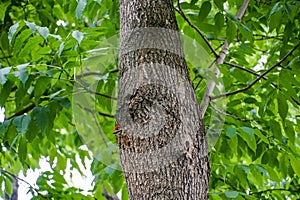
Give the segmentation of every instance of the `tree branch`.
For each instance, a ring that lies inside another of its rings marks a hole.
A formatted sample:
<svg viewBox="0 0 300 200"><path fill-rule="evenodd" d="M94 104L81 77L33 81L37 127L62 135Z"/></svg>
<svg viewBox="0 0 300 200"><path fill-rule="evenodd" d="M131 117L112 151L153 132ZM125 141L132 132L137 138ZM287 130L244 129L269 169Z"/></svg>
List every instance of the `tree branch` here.
<svg viewBox="0 0 300 200"><path fill-rule="evenodd" d="M202 119L204 116L210 101L211 100L210 97L215 87L216 83L213 81L209 81L207 85L206 90L202 99L200 106L200 115ZM217 64L223 64L224 61L226 56L228 53L229 49L229 45L226 39L224 43L224 44L219 56L217 58ZM250 0L245 0L239 9L239 10L237 14L237 19L240 20L244 14L248 5ZM213 71L217 78L218 76L219 78L220 72L217 66L215 66Z"/></svg>
<svg viewBox="0 0 300 200"><path fill-rule="evenodd" d="M278 66L288 58L300 45L300 43L299 43L294 47L281 59L267 70L256 78L252 83L245 87L231 92L229 92L222 94L211 97L211 101L212 100L223 97L233 95L238 93L243 92L249 89L254 85L261 79L270 72L276 67Z"/></svg>
<svg viewBox="0 0 300 200"><path fill-rule="evenodd" d="M298 194L299 192L299 190L300 188L299 188L295 190L291 190L284 188L276 188L272 189L268 189L260 191L250 193L250 195L254 195L261 194L268 192L279 191L285 191Z"/></svg>
<svg viewBox="0 0 300 200"><path fill-rule="evenodd" d="M241 66L237 65L236 64L225 61L224 60L224 64L240 69L249 73L258 77L259 76L260 76L259 74L252 70ZM273 82L271 84L272 86L280 91L281 91L281 89L278 85ZM297 100L292 96L289 97L295 102L293 103L295 103L299 106L300 106L300 102ZM268 78L266 77L261 77L263 78L261 79L268 80Z"/></svg>
<svg viewBox="0 0 300 200"><path fill-rule="evenodd" d="M118 200L120 199L116 196L118 195L112 194L113 195L109 194L109 193L105 187L104 186L102 194L105 198L106 197L107 200Z"/></svg>
<svg viewBox="0 0 300 200"><path fill-rule="evenodd" d="M227 112L224 112L220 110L210 103L211 108L214 110L218 113L232 118L239 121L244 122L248 122L251 120L245 119L243 119L233 115Z"/></svg>
<svg viewBox="0 0 300 200"><path fill-rule="evenodd" d="M8 175L17 181L20 181L25 183L26 184L33 190L38 194L41 195L38 191L38 189L32 186L30 183L23 179L18 177L17 175L13 174L13 173L1 168L0 167L0 172Z"/></svg>
<svg viewBox="0 0 300 200"><path fill-rule="evenodd" d="M178 0L178 10L176 7L175 9L185 20L202 38L208 46L216 58L218 57L218 55L208 40L196 25L193 24L184 13L180 5L180 1Z"/></svg>
<svg viewBox="0 0 300 200"><path fill-rule="evenodd" d="M34 105L36 104L32 103L30 105L21 110L17 112L11 116L7 118L8 120L14 118L14 117L19 116L30 111L31 110L36 106Z"/></svg>

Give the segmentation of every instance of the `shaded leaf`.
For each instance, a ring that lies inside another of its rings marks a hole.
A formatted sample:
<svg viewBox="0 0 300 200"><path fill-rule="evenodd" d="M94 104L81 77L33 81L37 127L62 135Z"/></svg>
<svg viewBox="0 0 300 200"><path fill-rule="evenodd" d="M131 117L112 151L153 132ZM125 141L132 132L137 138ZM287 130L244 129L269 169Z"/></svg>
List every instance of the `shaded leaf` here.
<svg viewBox="0 0 300 200"><path fill-rule="evenodd" d="M288 106L286 98L285 99L283 95L278 95L277 98L278 106L278 110L279 114L283 121L285 121L285 119L287 116L288 110Z"/></svg>
<svg viewBox="0 0 300 200"><path fill-rule="evenodd" d="M3 22L4 20L5 15L7 8L11 3L11 1L7 1L5 2L0 2L0 22Z"/></svg>
<svg viewBox="0 0 300 200"><path fill-rule="evenodd" d="M49 116L49 109L45 107L42 107L38 106L34 108L32 112L33 116L33 118L38 128L42 131L44 131L46 128L48 124Z"/></svg>
<svg viewBox="0 0 300 200"><path fill-rule="evenodd" d="M204 1L201 7L198 15L198 19L200 22L201 23L208 15L211 9L211 3L209 1L205 1L205 3Z"/></svg>
<svg viewBox="0 0 300 200"><path fill-rule="evenodd" d="M24 136L27 131L28 130L31 119L32 118L28 115L17 116L13 121L13 124L16 128L19 133L21 133L22 136Z"/></svg>
<svg viewBox="0 0 300 200"><path fill-rule="evenodd" d="M18 153L19 157L22 162L25 161L27 153L27 143L26 138L22 136L21 138L20 136L20 139L18 147Z"/></svg>

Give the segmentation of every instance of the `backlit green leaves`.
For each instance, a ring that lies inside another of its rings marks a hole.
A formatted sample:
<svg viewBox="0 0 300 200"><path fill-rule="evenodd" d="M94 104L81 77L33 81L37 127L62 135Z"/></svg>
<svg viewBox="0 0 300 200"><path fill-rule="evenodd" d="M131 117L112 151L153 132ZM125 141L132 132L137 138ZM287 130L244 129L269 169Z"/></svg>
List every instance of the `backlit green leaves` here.
<svg viewBox="0 0 300 200"><path fill-rule="evenodd" d="M254 131L252 128L246 127L241 127L241 131L242 130L239 135L242 137L242 138L248 145L253 152L256 152L256 142L255 138Z"/></svg>
<svg viewBox="0 0 300 200"><path fill-rule="evenodd" d="M11 67L8 67L0 69L0 84L3 85L6 83L8 75L11 69Z"/></svg>
<svg viewBox="0 0 300 200"><path fill-rule="evenodd" d="M77 19L81 19L82 17L83 12L87 4L87 0L79 0L75 11Z"/></svg>
<svg viewBox="0 0 300 200"><path fill-rule="evenodd" d="M19 26L19 23L17 23L15 24L9 28L8 37L10 45L11 43L13 38Z"/></svg>
<svg viewBox="0 0 300 200"><path fill-rule="evenodd" d="M76 30L72 32L72 36L75 40L76 39L78 45L80 45L80 44L84 37L83 33L77 30Z"/></svg>
<svg viewBox="0 0 300 200"><path fill-rule="evenodd" d="M18 66L17 67L18 71L15 71L14 74L24 85L28 79L29 75L28 77L28 72L27 68L29 64L30 63L25 63L27 64L22 64Z"/></svg>

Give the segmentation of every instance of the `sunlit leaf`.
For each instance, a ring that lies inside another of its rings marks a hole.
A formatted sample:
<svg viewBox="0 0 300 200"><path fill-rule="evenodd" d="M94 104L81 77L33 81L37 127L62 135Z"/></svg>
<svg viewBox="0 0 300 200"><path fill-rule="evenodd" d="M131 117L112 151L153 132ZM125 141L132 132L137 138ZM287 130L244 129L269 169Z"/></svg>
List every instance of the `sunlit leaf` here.
<svg viewBox="0 0 300 200"><path fill-rule="evenodd" d="M11 44L13 38L19 26L19 22L13 25L9 28L8 36L9 44Z"/></svg>
<svg viewBox="0 0 300 200"><path fill-rule="evenodd" d="M87 0L79 0L75 11L76 17L77 19L81 19L82 17L83 12L87 4Z"/></svg>
<svg viewBox="0 0 300 200"><path fill-rule="evenodd" d="M0 69L0 84L3 85L6 83L8 75L11 69L11 67L8 67Z"/></svg>
<svg viewBox="0 0 300 200"><path fill-rule="evenodd" d="M75 40L76 38L76 40L79 46L81 42L84 37L83 33L77 30L76 30L72 32L72 36Z"/></svg>

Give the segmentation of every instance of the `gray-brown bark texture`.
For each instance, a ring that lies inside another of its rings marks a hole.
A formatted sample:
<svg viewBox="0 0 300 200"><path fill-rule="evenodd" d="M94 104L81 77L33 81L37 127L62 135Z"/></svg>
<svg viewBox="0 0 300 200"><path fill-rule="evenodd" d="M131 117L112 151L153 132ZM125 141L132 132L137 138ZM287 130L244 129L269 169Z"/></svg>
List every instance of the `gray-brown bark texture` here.
<svg viewBox="0 0 300 200"><path fill-rule="evenodd" d="M209 176L209 159L207 142L204 127L200 118L198 104L189 76L180 40L172 1L168 0L120 0L120 7L121 24L120 37L119 72L119 94L117 116L117 120L123 130L117 137L121 162L129 194L130 199L192 199L207 199Z"/></svg>

